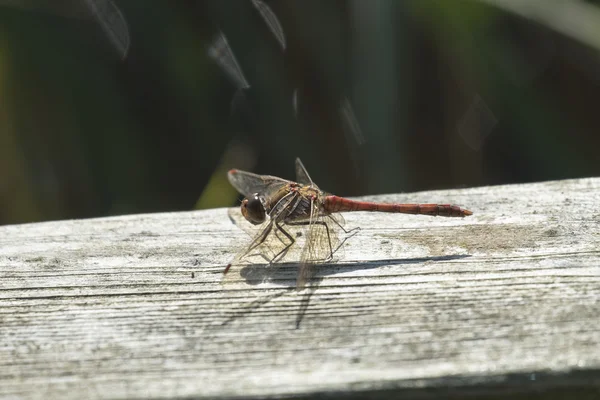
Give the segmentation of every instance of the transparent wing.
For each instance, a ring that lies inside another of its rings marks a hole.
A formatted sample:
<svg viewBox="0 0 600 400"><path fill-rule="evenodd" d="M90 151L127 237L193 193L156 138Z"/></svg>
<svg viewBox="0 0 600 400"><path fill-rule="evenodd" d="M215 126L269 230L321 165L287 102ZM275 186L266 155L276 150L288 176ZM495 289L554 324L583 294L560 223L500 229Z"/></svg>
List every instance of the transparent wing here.
<svg viewBox="0 0 600 400"><path fill-rule="evenodd" d="M266 196L278 190L282 187L292 182L273 176L261 175L239 170L233 169L228 172L228 178L230 183L238 192L247 197L251 196L255 193L259 193Z"/></svg>
<svg viewBox="0 0 600 400"><path fill-rule="evenodd" d="M286 262L290 260L298 260L301 254L300 248L297 244L297 238L301 236L299 227L282 224L275 224L276 217L258 226L250 224L241 214L239 209L233 208L228 210L229 217L235 225L245 231L249 236L249 240L239 249L224 276L222 281L224 285L230 286L234 283L246 282L257 283L268 281L272 279L281 262ZM285 200L284 208L295 199L291 197Z"/></svg>
<svg viewBox="0 0 600 400"><path fill-rule="evenodd" d="M249 241L245 241L244 245L237 252L235 256L224 272L222 283L225 287L230 287L235 284L245 283L254 281L249 283L259 283L268 279L270 274L269 261L285 246L283 241L272 229L271 224L265 224L259 234L266 234L265 240L256 247L250 248L254 242L254 238ZM251 277L245 270L248 266L253 272Z"/></svg>
<svg viewBox="0 0 600 400"><path fill-rule="evenodd" d="M307 171L303 164L299 158L296 158L295 164L296 166L296 179L298 183L305 185L310 185L316 188L318 187L314 184Z"/></svg>
<svg viewBox="0 0 600 400"><path fill-rule="evenodd" d="M314 275L314 268L316 264L332 261L343 243L339 238L339 231L342 230L345 222L342 216L338 214L334 215L320 212L317 202L313 202L311 209L312 211L305 234L305 242L300 259L300 263L297 280L297 289L300 290L304 288L307 281Z"/></svg>
<svg viewBox="0 0 600 400"><path fill-rule="evenodd" d="M240 209L237 207L235 208L227 208L228 216L231 222L246 233L249 239L253 239L257 237L264 228L265 224L257 225L252 224L245 219L241 213ZM291 235L295 238L303 234L303 229L296 227L289 227L283 223L282 228L289 230ZM277 233L281 238L286 236L277 228L278 232ZM298 261L300 255L296 254L296 261ZM285 259L291 259L288 255ZM295 253L299 253L296 250ZM273 256L276 254L275 252ZM246 248L247 246L243 247Z"/></svg>
<svg viewBox="0 0 600 400"><path fill-rule="evenodd" d="M252 224L245 219L242 214L239 207L233 208L228 208L227 213L228 211L228 216L231 222L246 233L250 238L254 238L258 234L262 228L262 225L256 225Z"/></svg>

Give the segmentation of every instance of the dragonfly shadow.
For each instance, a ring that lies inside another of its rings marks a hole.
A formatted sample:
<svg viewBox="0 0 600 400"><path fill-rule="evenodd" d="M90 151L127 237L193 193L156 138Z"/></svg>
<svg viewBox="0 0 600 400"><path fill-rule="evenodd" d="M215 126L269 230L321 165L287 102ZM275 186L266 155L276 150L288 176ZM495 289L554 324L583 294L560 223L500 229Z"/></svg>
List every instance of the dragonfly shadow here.
<svg viewBox="0 0 600 400"><path fill-rule="evenodd" d="M384 259L356 262L326 264L324 269L318 269L318 276L323 276L334 275L343 272L351 272L361 270L365 270L392 265L403 265L422 264L428 262L432 262L451 261L471 257L471 255L448 255L444 256L433 256L429 257L407 258Z"/></svg>
<svg viewBox="0 0 600 400"><path fill-rule="evenodd" d="M361 270L365 270L387 266L391 264L419 264L427 262L436 262L457 260L470 257L470 255L449 255L445 256L439 256L412 258L401 258L351 262L339 262L318 264L315 269L315 276L312 277L311 281L319 280L325 276L338 274L344 272L351 272ZM243 267L240 272L241 277L250 285L257 285L262 283L269 282L286 287L295 287L300 264L296 262L290 262L286 263L279 263L271 265L267 264L253 264Z"/></svg>
<svg viewBox="0 0 600 400"><path fill-rule="evenodd" d="M311 299L322 283L325 276L338 274L344 272L350 272L383 267L392 264L400 265L421 264L427 262L437 262L457 260L469 257L471 255L450 255L430 257L383 259L370 261L326 263L316 266L313 276L308 281L304 290L296 292L296 287L300 265L296 262L269 264L251 264L244 267L240 270L240 275L246 284L253 285L269 282L281 287L282 291L263 296L248 305L242 310L231 315L222 325L226 325L235 320L242 317L252 310L259 308L278 297L295 292L301 296L298 311L296 317L296 329L299 329L302 322L310 305Z"/></svg>
<svg viewBox="0 0 600 400"><path fill-rule="evenodd" d="M317 291L323 280L323 276L334 275L343 272L348 272L378 268L392 264L418 264L429 262L451 261L470 257L470 255L449 255L431 257L386 259L357 262L327 263L319 265L316 269L313 277L308 281L305 289L302 294L298 311L296 318L296 329L299 329L309 307L312 295ZM284 290L276 296L288 293L296 287L297 276L300 265L299 263L279 263L274 265L262 264L252 264L241 269L240 274L247 283L251 285L257 285L268 281L283 286ZM272 299L268 299L260 301L261 304Z"/></svg>

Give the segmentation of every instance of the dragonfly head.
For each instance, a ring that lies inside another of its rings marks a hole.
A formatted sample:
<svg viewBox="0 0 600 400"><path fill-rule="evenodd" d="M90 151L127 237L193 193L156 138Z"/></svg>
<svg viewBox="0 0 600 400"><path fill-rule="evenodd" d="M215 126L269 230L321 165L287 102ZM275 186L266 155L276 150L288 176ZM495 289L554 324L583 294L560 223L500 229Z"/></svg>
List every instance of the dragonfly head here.
<svg viewBox="0 0 600 400"><path fill-rule="evenodd" d="M246 220L255 225L262 224L266 218L266 214L265 209L261 200L259 197L258 193L256 193L250 197L243 200L241 206L241 211Z"/></svg>

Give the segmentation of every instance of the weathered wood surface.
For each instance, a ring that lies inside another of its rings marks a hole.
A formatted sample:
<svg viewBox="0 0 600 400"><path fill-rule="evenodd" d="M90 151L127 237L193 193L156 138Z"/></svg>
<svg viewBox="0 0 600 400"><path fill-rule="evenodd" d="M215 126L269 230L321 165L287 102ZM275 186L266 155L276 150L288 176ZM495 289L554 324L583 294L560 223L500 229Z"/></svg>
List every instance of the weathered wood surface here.
<svg viewBox="0 0 600 400"><path fill-rule="evenodd" d="M220 284L221 272L233 255L232 250L249 240L244 232L230 222L225 209L133 216L0 227L0 398L110 398L266 396L367 393L393 397L400 393L436 397L450 386L458 396L474 391L480 394L573 390L593 396L600 386L600 178L383 196L377 200L408 202L453 202L476 212L466 219L359 213L345 215L348 225L364 228L347 242L341 262L320 268L312 288L297 293L293 287L295 265L286 265L272 272L278 278L268 284L253 278L258 270L248 267L240 281L225 291Z"/></svg>

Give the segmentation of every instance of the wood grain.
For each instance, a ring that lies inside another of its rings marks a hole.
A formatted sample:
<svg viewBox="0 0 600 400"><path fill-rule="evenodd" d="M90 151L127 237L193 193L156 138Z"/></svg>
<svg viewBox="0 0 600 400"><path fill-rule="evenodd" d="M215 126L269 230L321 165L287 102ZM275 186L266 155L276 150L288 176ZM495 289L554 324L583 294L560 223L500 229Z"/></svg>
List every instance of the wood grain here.
<svg viewBox="0 0 600 400"><path fill-rule="evenodd" d="M220 285L223 270L239 247L248 242L248 236L228 219L226 209L53 222L0 227L0 397L45 399L185 397L378 395L393 398L400 394L437 398L440 394L555 393L580 389L592 396L600 391L600 178L380 196L362 199L383 201L456 203L476 213L466 219L448 219L423 216L352 213L346 215L348 227L359 226L363 229L346 242L340 262L320 267L311 287L299 292L295 290L296 263L285 264L276 269L248 265L230 286Z"/></svg>

